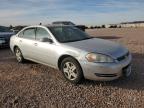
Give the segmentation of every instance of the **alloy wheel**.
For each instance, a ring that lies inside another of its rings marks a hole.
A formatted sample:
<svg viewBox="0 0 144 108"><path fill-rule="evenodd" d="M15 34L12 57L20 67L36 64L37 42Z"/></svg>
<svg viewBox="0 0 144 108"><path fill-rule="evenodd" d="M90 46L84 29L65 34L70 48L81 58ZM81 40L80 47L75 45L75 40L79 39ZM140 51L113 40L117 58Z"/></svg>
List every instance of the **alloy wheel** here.
<svg viewBox="0 0 144 108"><path fill-rule="evenodd" d="M70 80L75 80L77 78L77 74L76 67L72 62L66 62L63 67L63 71L65 76Z"/></svg>
<svg viewBox="0 0 144 108"><path fill-rule="evenodd" d="M21 51L17 48L15 51L16 59L17 57L18 62L21 62L22 60L22 56Z"/></svg>

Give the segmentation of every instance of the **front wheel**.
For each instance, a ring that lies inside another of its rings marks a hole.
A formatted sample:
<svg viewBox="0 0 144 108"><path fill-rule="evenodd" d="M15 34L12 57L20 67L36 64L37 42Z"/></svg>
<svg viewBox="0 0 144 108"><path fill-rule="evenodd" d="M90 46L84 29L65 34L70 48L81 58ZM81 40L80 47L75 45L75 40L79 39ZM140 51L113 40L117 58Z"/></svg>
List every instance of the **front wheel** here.
<svg viewBox="0 0 144 108"><path fill-rule="evenodd" d="M61 70L65 78L70 82L76 84L81 82L83 78L83 73L81 68L78 62L74 59L70 57L69 57L67 58L66 58L62 61L61 66Z"/></svg>
<svg viewBox="0 0 144 108"><path fill-rule="evenodd" d="M24 59L20 49L17 47L15 49L15 53L17 61L20 63L24 62Z"/></svg>

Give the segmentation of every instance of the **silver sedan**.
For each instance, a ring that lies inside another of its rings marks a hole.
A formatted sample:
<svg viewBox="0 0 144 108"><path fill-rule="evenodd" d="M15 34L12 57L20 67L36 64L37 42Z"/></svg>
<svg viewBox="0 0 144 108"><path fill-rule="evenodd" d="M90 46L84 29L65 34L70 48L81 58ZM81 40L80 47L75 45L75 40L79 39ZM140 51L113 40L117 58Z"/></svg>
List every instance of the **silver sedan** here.
<svg viewBox="0 0 144 108"><path fill-rule="evenodd" d="M10 47L11 49L15 54L18 62L24 62L24 60L29 60L49 66L60 70L63 74L65 78L69 81L73 83L79 83L81 82L83 78L92 80L107 81L116 79L122 76L129 76L131 73L131 60L132 58L130 52L126 48L119 44L109 41L101 39L95 38L93 38L89 36L84 32L74 27L70 26L61 26L52 25L48 26L30 26L25 28L15 35L11 37L10 42Z"/></svg>

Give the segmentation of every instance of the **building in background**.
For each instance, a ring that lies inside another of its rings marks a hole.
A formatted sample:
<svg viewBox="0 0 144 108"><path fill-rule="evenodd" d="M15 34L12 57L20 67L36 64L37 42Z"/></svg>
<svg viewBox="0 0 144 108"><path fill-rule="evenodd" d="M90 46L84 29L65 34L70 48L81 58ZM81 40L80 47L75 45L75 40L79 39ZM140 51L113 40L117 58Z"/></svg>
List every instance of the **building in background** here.
<svg viewBox="0 0 144 108"><path fill-rule="evenodd" d="M140 27L144 27L144 21L135 21L133 22L123 22L119 24L110 24L105 27L110 28L119 28L132 27L137 27L135 28Z"/></svg>
<svg viewBox="0 0 144 108"><path fill-rule="evenodd" d="M136 21L134 22L124 22L120 24L118 24L122 27L144 27L144 21Z"/></svg>

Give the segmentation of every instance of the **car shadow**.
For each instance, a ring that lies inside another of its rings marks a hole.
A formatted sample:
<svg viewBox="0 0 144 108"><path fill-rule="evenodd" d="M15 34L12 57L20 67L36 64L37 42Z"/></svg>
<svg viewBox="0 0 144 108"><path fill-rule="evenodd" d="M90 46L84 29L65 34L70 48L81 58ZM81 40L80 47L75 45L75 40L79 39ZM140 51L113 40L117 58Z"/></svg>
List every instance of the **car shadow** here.
<svg viewBox="0 0 144 108"><path fill-rule="evenodd" d="M28 60L26 60L22 63L25 64L38 64L38 63Z"/></svg>
<svg viewBox="0 0 144 108"><path fill-rule="evenodd" d="M123 37L115 36L91 36L94 37L102 39L119 39Z"/></svg>
<svg viewBox="0 0 144 108"><path fill-rule="evenodd" d="M132 65L132 72L131 76L127 78L123 77L120 78L116 80L103 82L104 81L99 82L101 81L94 81L88 80L84 80L83 85L88 86L99 86L99 85L103 86L107 86L120 88L129 89L141 91L144 90L144 65L143 67L144 61L144 54L134 53L131 55L133 56Z"/></svg>
<svg viewBox="0 0 144 108"><path fill-rule="evenodd" d="M1 47L0 45L0 51L11 49L8 47Z"/></svg>

